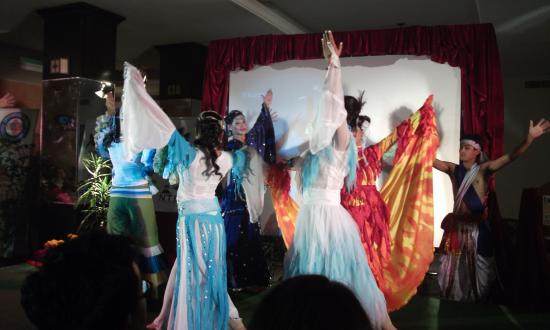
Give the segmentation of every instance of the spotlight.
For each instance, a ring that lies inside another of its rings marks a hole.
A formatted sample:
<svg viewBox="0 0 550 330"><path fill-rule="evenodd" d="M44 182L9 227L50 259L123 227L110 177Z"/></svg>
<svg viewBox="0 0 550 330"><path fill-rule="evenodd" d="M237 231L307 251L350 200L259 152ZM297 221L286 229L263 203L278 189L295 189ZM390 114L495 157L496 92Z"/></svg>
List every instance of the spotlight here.
<svg viewBox="0 0 550 330"><path fill-rule="evenodd" d="M103 81L101 83L101 88L97 91L94 93L99 97L105 99L107 96L110 92L114 92L114 86L111 82Z"/></svg>

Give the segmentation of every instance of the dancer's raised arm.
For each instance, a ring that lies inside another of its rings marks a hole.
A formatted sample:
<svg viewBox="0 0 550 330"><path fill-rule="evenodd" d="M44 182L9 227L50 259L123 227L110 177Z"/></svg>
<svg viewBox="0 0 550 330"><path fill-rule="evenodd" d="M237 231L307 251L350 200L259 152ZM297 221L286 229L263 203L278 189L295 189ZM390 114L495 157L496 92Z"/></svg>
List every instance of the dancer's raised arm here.
<svg viewBox="0 0 550 330"><path fill-rule="evenodd" d="M519 157L528 149L532 142L538 138L542 135L550 132L550 122L543 118L534 126L533 121L529 121L529 127L528 132L524 140L518 145L515 148L511 153L504 155L496 159L485 162L482 166L482 170L486 168L488 171L495 172L505 166Z"/></svg>
<svg viewBox="0 0 550 330"><path fill-rule="evenodd" d="M347 115L344 104L344 99L341 74L340 61L339 57L342 51L343 45L341 42L337 48L331 32L325 32L321 41L324 55L328 62L328 70L326 74L323 90L323 94L319 110L313 125L312 136L310 140L310 150L312 154L315 154L329 145L334 141L336 145L336 150L345 150L349 141L349 132L346 121Z"/></svg>
<svg viewBox="0 0 550 330"><path fill-rule="evenodd" d="M146 149L158 149L166 146L176 131L175 126L170 119L146 91L143 79L138 69L126 61L124 64L124 81L121 114L122 119L121 126L121 133L124 141L125 157L130 159L139 152Z"/></svg>

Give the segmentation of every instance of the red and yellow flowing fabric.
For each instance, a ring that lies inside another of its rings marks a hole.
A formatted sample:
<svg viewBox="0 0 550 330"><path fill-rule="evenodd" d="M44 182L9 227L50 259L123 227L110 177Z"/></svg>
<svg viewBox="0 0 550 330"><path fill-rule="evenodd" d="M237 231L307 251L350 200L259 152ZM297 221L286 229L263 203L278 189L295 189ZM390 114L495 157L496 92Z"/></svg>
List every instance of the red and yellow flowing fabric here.
<svg viewBox="0 0 550 330"><path fill-rule="evenodd" d="M370 266L379 286L384 293L387 301L388 309L393 310L400 308L415 294L417 287L421 282L433 256L433 205L430 201L432 197L431 165L438 145L431 96L420 109L407 120L403 122L387 137L378 143L358 152L357 184L353 191L342 190L342 205L350 212L357 224ZM382 170L382 156L397 142L397 149L394 159L394 167L381 192L376 189L376 181Z"/></svg>
<svg viewBox="0 0 550 330"><path fill-rule="evenodd" d="M357 181L353 190L348 192L344 186L341 192L341 202L351 215L357 224L363 246L366 252L369 265L379 287L383 289L386 285L383 269L390 259L391 243L389 232L390 211L376 186L376 182L382 171L382 157L393 145L411 131L411 123L418 114L403 122L388 136L378 143L364 149L358 147Z"/></svg>
<svg viewBox="0 0 550 330"><path fill-rule="evenodd" d="M280 229L285 245L288 248L292 241L295 227L295 220L299 209L297 203L289 196L290 188L290 176L286 167L280 164L274 164L269 170L267 182L271 189L273 204L279 229Z"/></svg>
<svg viewBox="0 0 550 330"><path fill-rule="evenodd" d="M400 124L390 135L380 142L360 151L356 187L351 193L342 193L342 203L348 210L358 225L363 245L369 259L369 264L380 288L385 296L389 310L396 310L403 306L412 298L423 279L433 258L433 202L432 165L439 143L432 104L433 97L431 95L421 108L407 120ZM290 181L287 171L281 166L270 172L270 181L277 220L287 248L292 239L298 206L289 195ZM382 168L381 159L384 153L397 142L397 150L393 161L394 166L380 193L374 187Z"/></svg>
<svg viewBox="0 0 550 330"><path fill-rule="evenodd" d="M433 197L432 166L439 143L434 112L431 104L434 97L430 96L420 110L409 119L410 129L403 132L399 138L397 151L394 160L394 166L381 191L382 197L390 211L389 231L391 243L391 251L390 260L383 268L385 284L381 289L386 297L388 310L396 310L405 305L415 294L426 273L433 258Z"/></svg>

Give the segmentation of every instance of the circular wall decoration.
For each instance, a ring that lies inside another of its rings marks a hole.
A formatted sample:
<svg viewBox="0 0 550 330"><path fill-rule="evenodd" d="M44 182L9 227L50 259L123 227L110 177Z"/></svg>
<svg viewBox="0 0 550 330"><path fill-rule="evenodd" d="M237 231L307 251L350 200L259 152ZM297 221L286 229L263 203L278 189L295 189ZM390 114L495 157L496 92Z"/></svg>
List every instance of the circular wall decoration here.
<svg viewBox="0 0 550 330"><path fill-rule="evenodd" d="M5 116L0 123L0 138L9 142L15 143L20 141L24 139L27 135L29 131L30 125L30 120L28 116L21 112L14 112Z"/></svg>

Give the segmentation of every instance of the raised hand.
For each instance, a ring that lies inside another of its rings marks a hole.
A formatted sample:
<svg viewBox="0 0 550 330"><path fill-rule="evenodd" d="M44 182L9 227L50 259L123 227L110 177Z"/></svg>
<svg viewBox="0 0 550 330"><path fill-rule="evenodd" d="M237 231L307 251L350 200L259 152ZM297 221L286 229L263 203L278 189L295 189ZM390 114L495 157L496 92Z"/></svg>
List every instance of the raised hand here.
<svg viewBox="0 0 550 330"><path fill-rule="evenodd" d="M529 129L527 139L530 142L544 134L550 132L550 122L547 120L543 118L535 125L533 125L533 121L530 121L529 125Z"/></svg>
<svg viewBox="0 0 550 330"><path fill-rule="evenodd" d="M14 96L12 94L8 93L5 93L1 99L0 97L0 108L8 108L13 107L13 106L15 102L16 101Z"/></svg>
<svg viewBox="0 0 550 330"><path fill-rule="evenodd" d="M262 94L263 102L268 108L271 108L272 101L273 97L273 93L271 89L269 89L266 93L267 94L263 95Z"/></svg>
<svg viewBox="0 0 550 330"><path fill-rule="evenodd" d="M278 113L274 111L270 111L270 114L272 122L276 122L277 121L279 117Z"/></svg>
<svg viewBox="0 0 550 330"><path fill-rule="evenodd" d="M329 48L327 43L329 42L328 36L326 31L325 31L321 39L321 45L324 57L326 62L328 63L330 62L331 52Z"/></svg>
<svg viewBox="0 0 550 330"><path fill-rule="evenodd" d="M337 55L335 56L340 57L341 54L343 49L343 44L344 43L340 42L337 47L332 32L330 31L325 31L321 40L323 52L323 54L328 63L331 64L331 59L332 55Z"/></svg>
<svg viewBox="0 0 550 330"><path fill-rule="evenodd" d="M278 116L277 112L273 111L272 112L271 105L272 105L273 93L271 89L269 89L266 93L265 95L262 95L263 103L265 104L269 111L271 118L272 122L277 121L278 117Z"/></svg>
<svg viewBox="0 0 550 330"><path fill-rule="evenodd" d="M334 52L336 55L336 56L340 57L343 49L343 42L340 42L337 47L336 44L335 40L331 31L328 31L328 35L330 43L333 46Z"/></svg>

